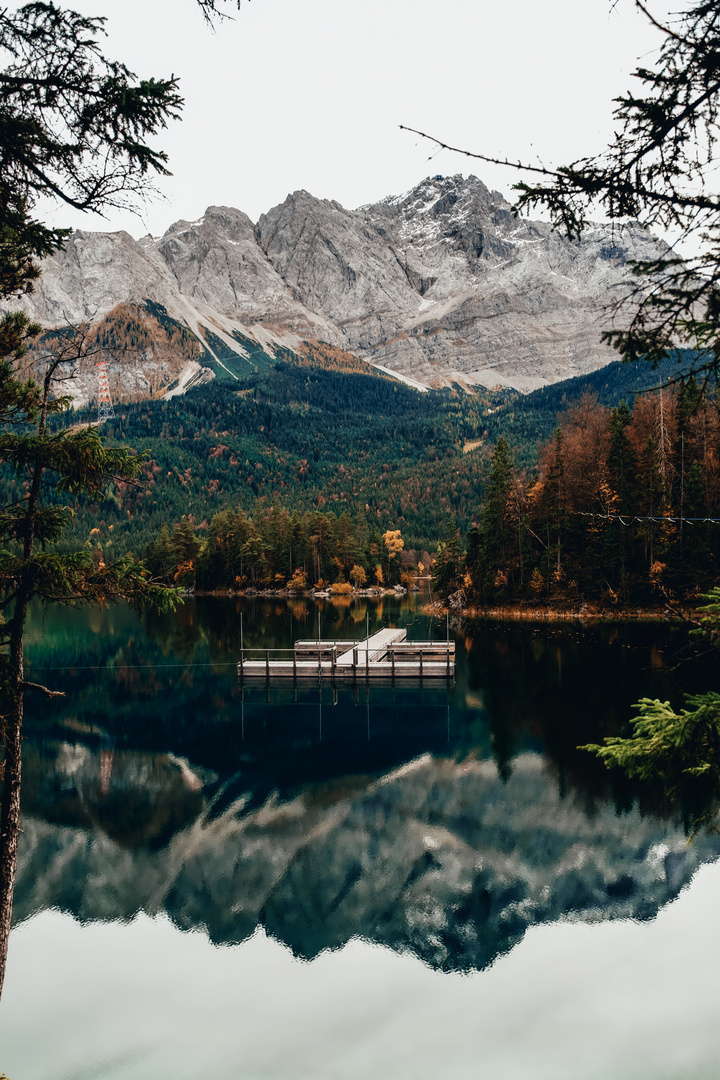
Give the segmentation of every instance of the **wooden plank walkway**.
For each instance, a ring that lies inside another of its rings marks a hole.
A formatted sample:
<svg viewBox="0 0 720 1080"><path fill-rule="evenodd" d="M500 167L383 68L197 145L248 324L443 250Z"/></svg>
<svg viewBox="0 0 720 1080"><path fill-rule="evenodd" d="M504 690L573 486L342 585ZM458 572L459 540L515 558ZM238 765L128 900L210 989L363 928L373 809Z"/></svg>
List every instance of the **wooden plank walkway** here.
<svg viewBox="0 0 720 1080"><path fill-rule="evenodd" d="M343 668L350 666L356 663L363 668L382 659L387 652L388 646L404 641L407 635L406 629L398 629L386 628L381 630L355 645L338 657L336 667ZM357 659L354 658L357 652Z"/></svg>
<svg viewBox="0 0 720 1080"><path fill-rule="evenodd" d="M323 660L320 668L317 663L299 661L294 665L292 661L271 660L267 671L265 661L245 661L243 672L238 673L244 681L254 680L269 681L289 679L335 682L347 682L383 679L389 681L400 679L453 678L454 672L454 661L449 662L449 675L447 662L427 662L421 665L418 661L396 662L394 675L390 663L371 663L367 666L332 668L331 663Z"/></svg>

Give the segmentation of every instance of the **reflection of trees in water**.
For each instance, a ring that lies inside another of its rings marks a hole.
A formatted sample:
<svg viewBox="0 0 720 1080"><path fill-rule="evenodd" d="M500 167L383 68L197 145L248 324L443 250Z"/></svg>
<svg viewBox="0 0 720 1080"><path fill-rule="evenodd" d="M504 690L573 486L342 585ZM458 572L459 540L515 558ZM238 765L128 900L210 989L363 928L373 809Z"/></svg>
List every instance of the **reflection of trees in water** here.
<svg viewBox="0 0 720 1080"><path fill-rule="evenodd" d="M338 595L331 598L332 607L338 610L347 609L351 608L353 604L353 597L350 595Z"/></svg>
<svg viewBox="0 0 720 1080"><path fill-rule="evenodd" d="M353 624L363 624L365 623L368 611L368 607L367 603L361 602L357 602L351 606L350 619Z"/></svg>
<svg viewBox="0 0 720 1080"><path fill-rule="evenodd" d="M630 784L618 771L610 773L579 746L627 729L632 712L631 704L640 694L678 700L681 685L704 684L703 671L711 660L691 660L677 669L674 660L685 657L686 633L680 628L656 625L603 625L586 628L474 622L467 627L467 686L480 690L491 734L493 754L503 777L508 775L514 757L524 746L538 748L553 764L561 792L572 789L584 799L587 812L592 813L600 800L613 799L618 810L626 810L636 801L644 813L670 813L663 789ZM707 793L687 791L676 812L679 820L690 822L707 800Z"/></svg>
<svg viewBox="0 0 720 1080"><path fill-rule="evenodd" d="M465 642L459 641L457 683L450 699L451 744L442 744L446 753L492 752L504 776L512 767L513 757L525 747L543 751L554 762L560 786L586 791L589 800L612 793L623 804L632 796L617 776L607 776L590 755L578 752L576 746L622 730L633 700L645 693L678 698L673 658L685 636L661 627L602 626L590 628L473 622L464 625ZM240 617L243 616L245 647L287 647L293 639L317 634L317 606L308 601L244 600L202 596L188 601L176 617L151 616L142 621L122 607L103 613L99 633L71 611L62 627L48 619L32 650L33 670L40 664L53 665L53 685L66 691L81 722L129 733L139 746L161 750L168 747L217 767L216 752L235 754L226 735L217 743L217 723L229 724L228 732L234 732L240 697L233 666L240 650ZM377 606L362 597L347 610L325 603L320 617L323 637L354 638L364 634L367 614L372 627L381 623ZM434 732L428 742L408 740L399 729L395 755L377 760L380 768L390 767L404 752L441 748ZM292 744L294 723L280 722L270 710L273 728ZM52 702L42 708L42 723L63 716L64 705ZM337 759L337 767L353 771L350 745ZM388 615L397 616L401 601L388 600ZM427 619L410 636L430 634ZM108 679L112 679L113 707L108 709ZM657 655L666 656L666 666L658 666ZM81 670L87 663L97 665L99 670ZM398 700L404 700L405 690L397 687Z"/></svg>
<svg viewBox="0 0 720 1080"><path fill-rule="evenodd" d="M697 867L720 852L720 839L704 836L689 847L682 832L632 810L621 819L606 802L589 817L577 797L562 796L537 755L520 755L510 776L503 781L491 761L422 757L377 779L360 776L307 785L286 801L271 793L254 808L241 788L220 813L210 817L206 811L219 792L216 783L177 759L129 753L108 778L106 754L58 745L31 761L16 908L18 920L53 905L84 920L120 918L139 911L165 911L183 929L204 929L215 943L242 941L260 925L299 955L310 958L357 935L415 955L439 970L481 969L519 942L529 927L569 916L591 922L617 918L650 918L684 886ZM104 814L112 807L119 820L109 824ZM194 785L204 779L203 793Z"/></svg>
<svg viewBox="0 0 720 1080"><path fill-rule="evenodd" d="M172 655L188 663L192 662L199 644L206 640L206 629L198 620L194 602L190 601L180 605L173 618L168 619L153 612L146 612L142 617L144 632L159 648L163 656L168 657Z"/></svg>
<svg viewBox="0 0 720 1080"><path fill-rule="evenodd" d="M28 727L25 809L26 828L20 917L53 903L89 918L116 917L139 910L166 910L180 926L204 926L215 941L238 941L261 923L304 956L360 933L448 968L481 966L522 938L527 926L577 911L586 919L652 915L714 850L707 836L687 849L682 830L663 823L661 807L638 802L632 790L575 747L620 728L637 693L677 694L671 660L681 637L661 628L554 628L474 623L463 628L455 689L372 690L367 708L364 687L340 690L336 706L328 686L320 703L317 690L282 689L266 703L264 688L241 699L232 663L239 652L241 612L246 644L283 645L316 632L316 606L306 601L244 601L202 596L188 603L185 621L144 620L120 613L97 633L85 624L49 627L34 647L34 660L109 663L113 670L56 672L73 704L49 703ZM353 637L364 631L366 613L377 621L377 609L365 599L347 609L322 606L322 636ZM664 651L666 667L652 666L652 649ZM385 612L394 618L400 606L389 599Z"/></svg>
<svg viewBox="0 0 720 1080"><path fill-rule="evenodd" d="M191 597L182 605L176 618L167 618L153 613L143 617L143 629L152 645L168 658L172 655L189 664L204 659L214 662L227 662L229 656L237 660L240 650L240 622L243 615L243 642L246 648L289 647L296 638L313 638L317 636L319 614L321 634L324 638L364 637L368 617L371 633L386 622L406 618L416 610L417 598L413 595L370 602L364 598L337 596L312 601L305 599L232 598L208 596Z"/></svg>

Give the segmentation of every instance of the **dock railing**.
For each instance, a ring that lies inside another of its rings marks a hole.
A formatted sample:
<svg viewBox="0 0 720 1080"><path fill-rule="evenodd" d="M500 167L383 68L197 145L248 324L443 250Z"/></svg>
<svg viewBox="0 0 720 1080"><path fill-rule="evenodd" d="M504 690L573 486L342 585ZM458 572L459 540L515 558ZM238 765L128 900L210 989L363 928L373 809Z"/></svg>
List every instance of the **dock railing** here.
<svg viewBox="0 0 720 1080"><path fill-rule="evenodd" d="M366 643L334 642L303 642L301 648L241 647L237 670L239 679L260 678L269 682L272 678L317 678L320 682L325 677L357 680L384 677L392 679L453 677L455 665L455 643L451 641L395 642L376 652L371 660L371 650L363 647ZM338 654L349 657L343 666L338 665ZM359 654L364 651L364 660Z"/></svg>
<svg viewBox="0 0 720 1080"><path fill-rule="evenodd" d="M327 650L319 650L316 657L310 653L300 652L294 648L279 648L245 647L241 648L238 666L238 674L241 678L247 673L255 675L259 674L259 668L264 670L264 674L269 678L271 673L277 673L277 668L272 667L278 663L282 663L288 656L292 661L293 676L297 677L298 661L303 665L303 669L307 671L310 667L312 661L312 669L322 676L323 669L323 656L328 655L331 673L335 669L337 658L337 647L333 646Z"/></svg>

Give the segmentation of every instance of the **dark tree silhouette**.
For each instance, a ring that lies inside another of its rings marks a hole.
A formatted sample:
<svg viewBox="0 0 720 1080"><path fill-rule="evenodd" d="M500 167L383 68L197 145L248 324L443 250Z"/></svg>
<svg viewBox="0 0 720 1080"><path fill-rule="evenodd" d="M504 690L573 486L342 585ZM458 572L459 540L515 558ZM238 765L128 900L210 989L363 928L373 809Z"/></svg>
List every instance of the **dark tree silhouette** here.
<svg viewBox="0 0 720 1080"><path fill-rule="evenodd" d="M152 190L152 176L166 174L166 155L148 141L180 114L182 103L176 78L138 80L123 64L106 58L101 47L105 19L87 17L42 0L13 11L0 10L0 186L0 302L31 291L40 271L36 261L61 248L70 230L49 227L32 215L43 195L83 211L130 205ZM84 493L97 496L111 477L131 480L142 460L126 451L104 448L96 428L86 427L52 434L47 417L68 407L68 401L55 394L55 376L85 351L85 331L53 338L40 362L21 370L28 342L40 332L22 313L7 313L0 320L0 459L14 470L23 483L21 496L0 506L0 611L9 618L0 627L0 734L3 752L0 815L0 992L4 978L11 918L19 826L22 723L25 691L31 690L52 696L53 691L26 682L24 675L24 623L32 597L64 603L103 603L121 597L137 603L172 604L174 592L156 586L130 557L110 566L84 552L61 557L51 549L68 520L68 509L43 500L48 488L68 498ZM197 0L207 21L222 13L222 0Z"/></svg>

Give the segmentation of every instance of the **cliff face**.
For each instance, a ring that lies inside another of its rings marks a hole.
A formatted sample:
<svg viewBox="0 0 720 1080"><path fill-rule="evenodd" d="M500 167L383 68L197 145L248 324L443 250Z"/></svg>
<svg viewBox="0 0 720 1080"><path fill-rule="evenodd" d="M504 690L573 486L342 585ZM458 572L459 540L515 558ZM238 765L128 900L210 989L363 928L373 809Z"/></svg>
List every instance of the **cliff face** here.
<svg viewBox="0 0 720 1080"><path fill-rule="evenodd" d="M720 854L720 839L701 835L690 846L680 830L632 810L619 817L611 805L598 804L587 814L576 795L560 796L554 779L537 756L516 758L510 778L503 780L492 763L471 758L459 762L426 755L371 782L358 776L311 787L284 803L274 795L254 809L250 792L219 813L208 796L215 779L172 755L101 751L58 743L52 768L29 759L14 915L19 922L48 907L57 907L84 921L128 918L138 912L166 912L180 928L203 928L214 942L239 942L260 925L299 955L309 958L358 936L413 954L443 970L479 969L519 942L529 926L569 918L590 922L619 918L649 919L678 894L699 866Z"/></svg>
<svg viewBox="0 0 720 1080"><path fill-rule="evenodd" d="M612 324L614 304L628 289L628 261L658 253L662 246L637 225L589 228L579 242L570 242L547 224L514 217L508 204L474 177L426 180L409 194L365 208L364 214L386 238L423 301L416 316L404 320L395 339L375 342L370 351L371 359L402 370L409 366L420 377L508 385L524 390L588 372L607 363L615 354L600 341L601 331Z"/></svg>
<svg viewBox="0 0 720 1080"><path fill-rule="evenodd" d="M211 206L198 222L177 221L161 238L135 241L126 233L74 233L63 252L46 261L36 292L24 301L27 312L49 325L99 319L120 304L152 302L205 341L207 329L234 354L247 357L242 338L260 346L271 359L278 345L297 349L301 340L321 340L429 386L460 384L506 385L525 390L594 370L616 355L599 338L613 320L613 305L629 288L628 260L660 254L664 246L636 225L590 227L579 242L569 242L547 224L514 217L508 203L474 177L430 177L411 191L353 211L299 190L254 223L239 210Z"/></svg>

